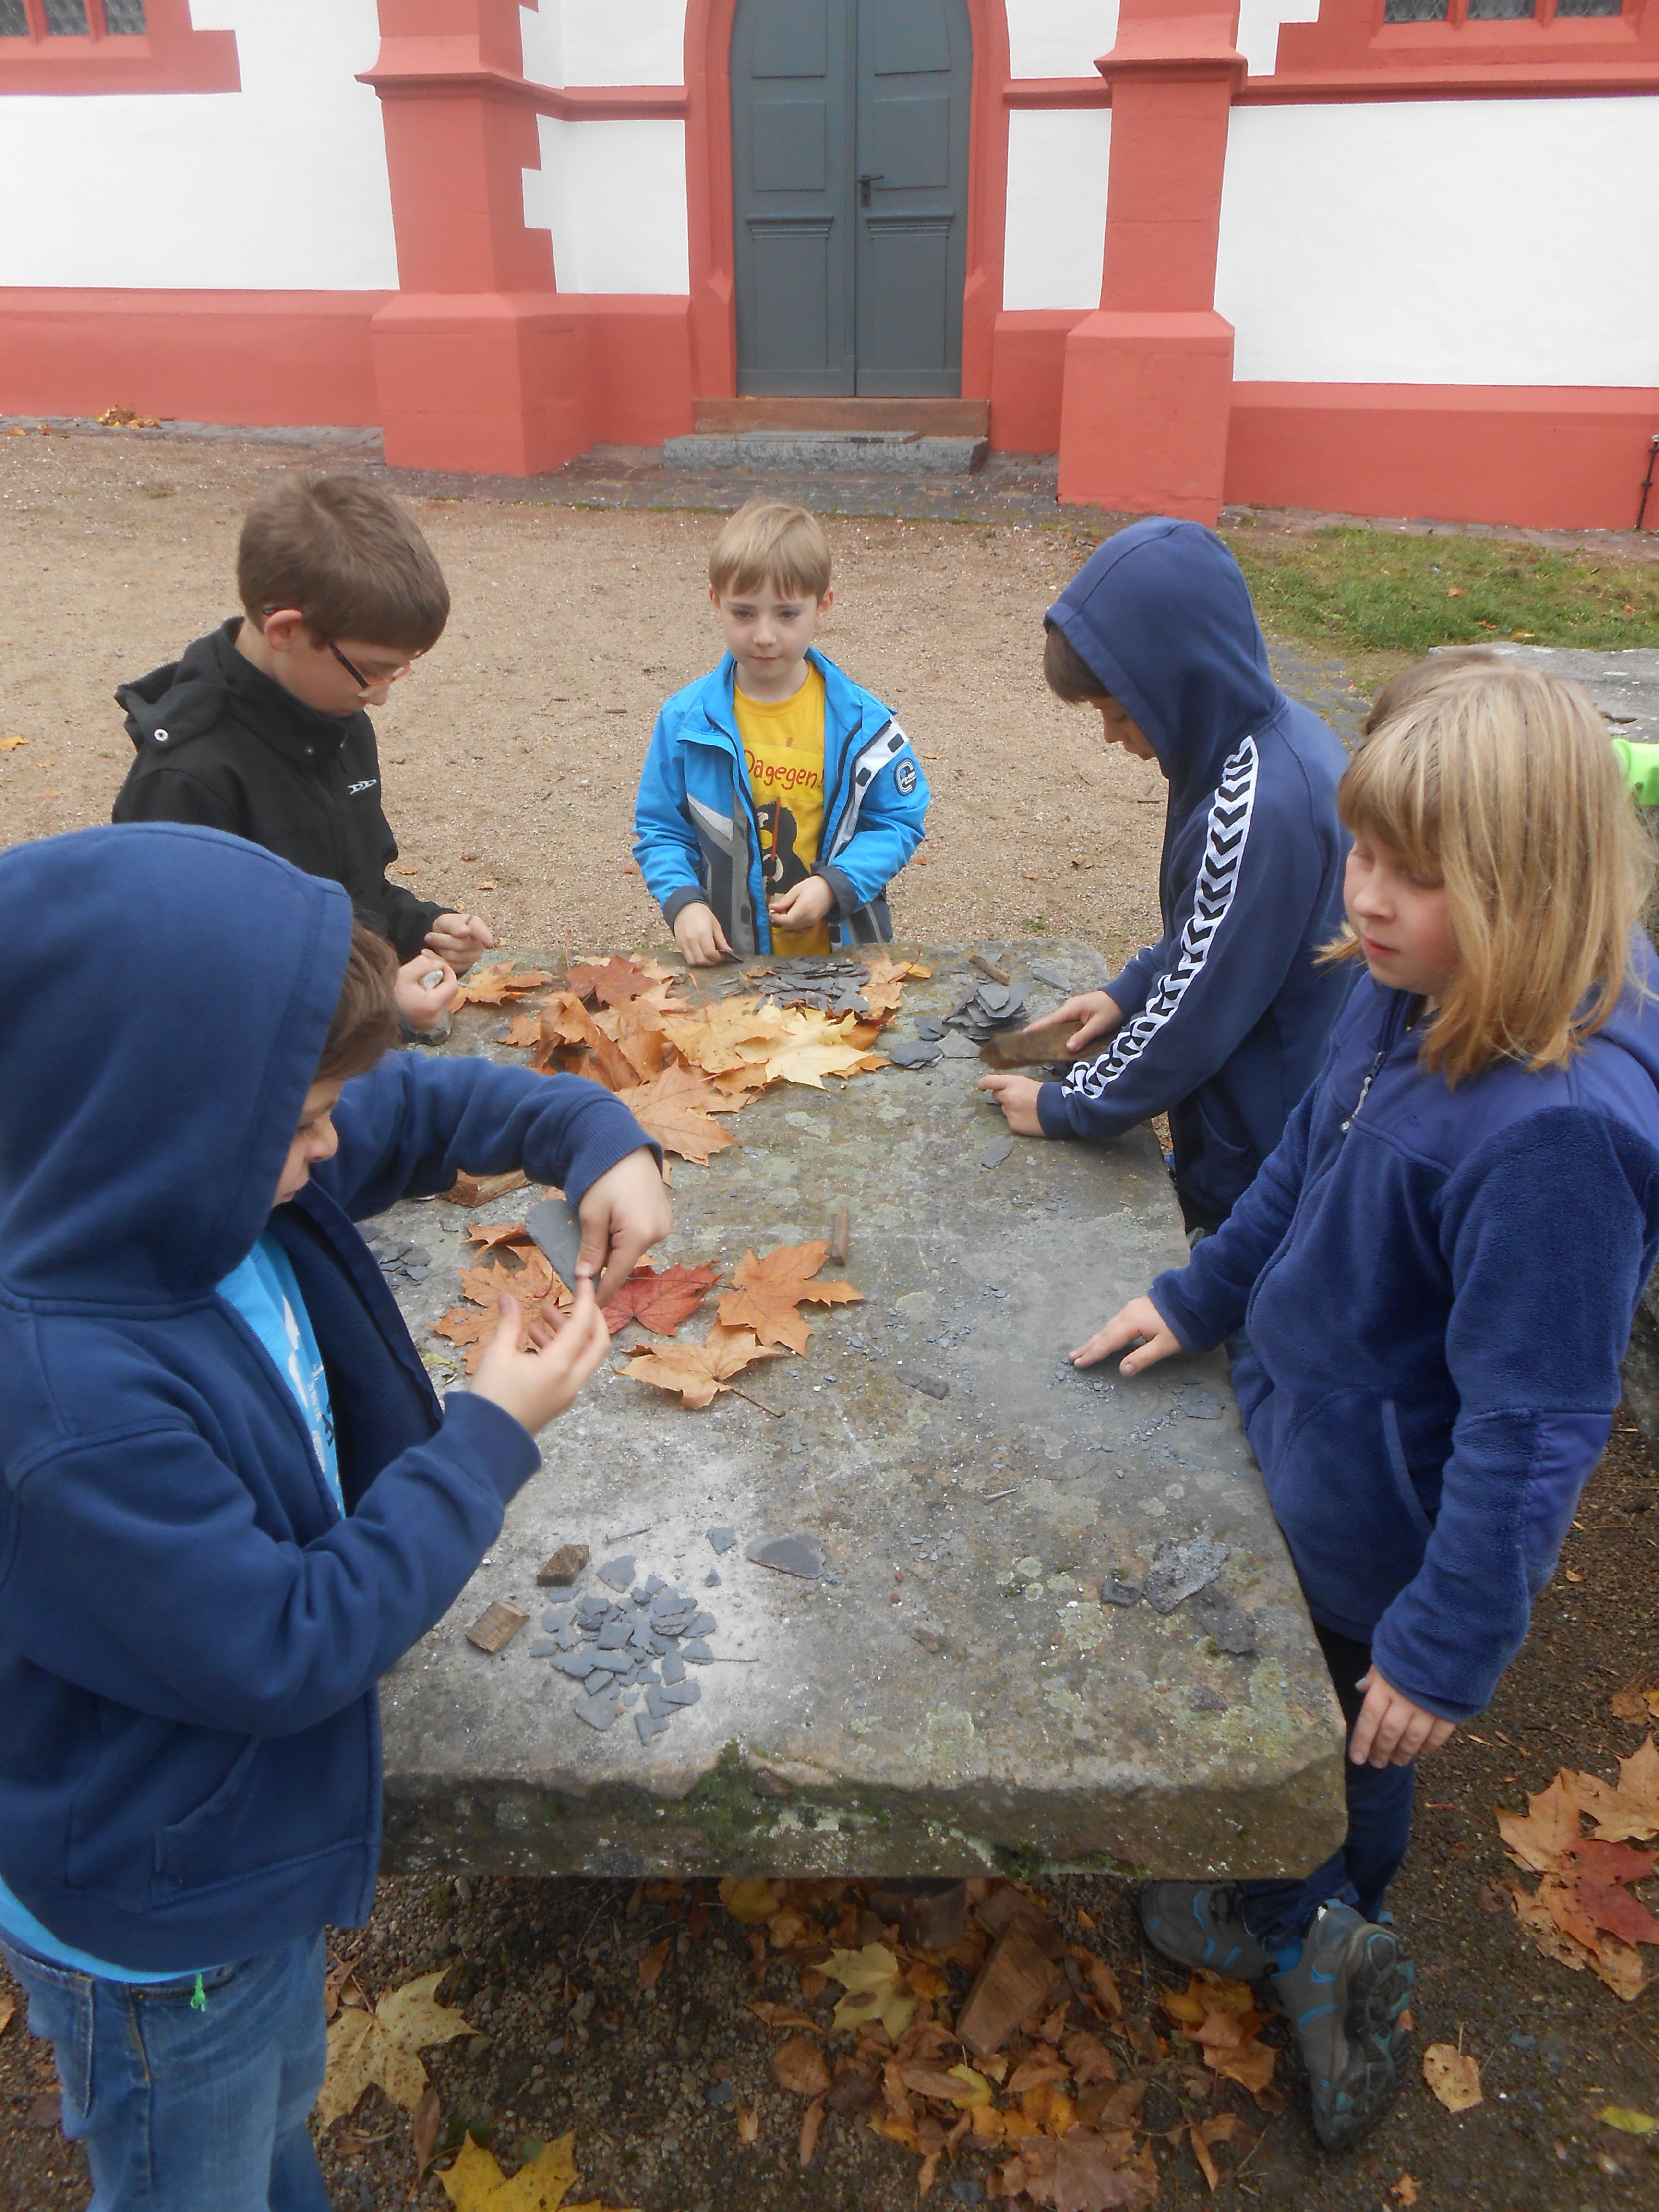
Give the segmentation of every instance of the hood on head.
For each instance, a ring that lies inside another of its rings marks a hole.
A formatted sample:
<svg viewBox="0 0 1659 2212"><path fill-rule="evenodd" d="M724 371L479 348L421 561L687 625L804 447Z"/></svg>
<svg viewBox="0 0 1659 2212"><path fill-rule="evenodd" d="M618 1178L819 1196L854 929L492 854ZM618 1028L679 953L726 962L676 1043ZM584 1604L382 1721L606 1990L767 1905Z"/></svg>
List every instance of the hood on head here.
<svg viewBox="0 0 1659 2212"><path fill-rule="evenodd" d="M1225 760L1242 738L1273 712L1280 696L1245 581L1232 555L1212 532L1195 523L1152 516L1125 529L1099 546L1047 614L1109 693L1124 707L1152 745L1176 796L1212 788Z"/></svg>
<svg viewBox="0 0 1659 2212"><path fill-rule="evenodd" d="M173 823L87 829L0 852L0 933L36 947L28 977L11 988L0 1027L0 1283L15 1296L84 1305L141 1307L203 1296L246 1255L262 1232L340 993L353 916L346 892L239 838Z"/></svg>

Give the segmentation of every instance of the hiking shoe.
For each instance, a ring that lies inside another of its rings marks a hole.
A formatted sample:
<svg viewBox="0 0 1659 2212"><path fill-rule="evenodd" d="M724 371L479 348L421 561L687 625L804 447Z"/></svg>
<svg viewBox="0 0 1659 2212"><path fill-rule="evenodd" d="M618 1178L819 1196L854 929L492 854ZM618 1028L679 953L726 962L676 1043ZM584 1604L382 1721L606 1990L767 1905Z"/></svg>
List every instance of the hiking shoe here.
<svg viewBox="0 0 1659 2212"><path fill-rule="evenodd" d="M1274 1959L1243 1923L1239 1893L1235 1886L1169 1881L1145 1884L1138 1895L1138 1914L1148 1941L1164 1958L1183 1967L1204 1966L1241 1981L1253 1981L1270 1972Z"/></svg>
<svg viewBox="0 0 1659 2212"><path fill-rule="evenodd" d="M1401 2089L1411 2034L1401 2023L1414 1981L1414 1970L1395 1932L1367 1921L1349 1905L1322 1906L1306 1932L1299 1960L1273 1980L1296 2033L1309 2075L1315 2128L1322 2144L1331 2152L1347 2149L1381 2118Z"/></svg>

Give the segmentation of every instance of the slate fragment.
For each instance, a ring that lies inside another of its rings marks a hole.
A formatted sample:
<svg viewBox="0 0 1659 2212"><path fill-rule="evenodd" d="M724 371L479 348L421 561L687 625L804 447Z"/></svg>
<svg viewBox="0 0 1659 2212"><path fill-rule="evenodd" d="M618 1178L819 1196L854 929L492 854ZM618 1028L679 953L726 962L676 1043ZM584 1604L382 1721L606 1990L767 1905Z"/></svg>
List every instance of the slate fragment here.
<svg viewBox="0 0 1659 2212"><path fill-rule="evenodd" d="M924 1622L915 1622L910 1625L908 1632L913 1639L927 1653L936 1656L944 1648L944 1638L942 1632L932 1624Z"/></svg>
<svg viewBox="0 0 1659 2212"><path fill-rule="evenodd" d="M1227 1699L1206 1684L1195 1688L1191 1693L1188 1701L1189 1708L1194 1711L1218 1712L1228 1711Z"/></svg>
<svg viewBox="0 0 1659 2212"><path fill-rule="evenodd" d="M1076 988L1069 978L1054 967L1035 961L1026 963L1028 971L1033 979L1068 995L1073 994Z"/></svg>
<svg viewBox="0 0 1659 2212"><path fill-rule="evenodd" d="M1190 1601L1188 1609L1203 1632L1212 1638L1224 1653L1237 1656L1254 1656L1259 1650L1259 1630L1254 1617L1227 1593L1212 1583L1199 1590Z"/></svg>
<svg viewBox="0 0 1659 2212"><path fill-rule="evenodd" d="M620 1716L616 1695L611 1688L607 1687L599 1693L579 1701L575 1709L578 1718L601 1733L609 1729Z"/></svg>
<svg viewBox="0 0 1659 2212"><path fill-rule="evenodd" d="M677 1684L686 1680L684 1661L678 1651L670 1650L661 1659L661 1678L665 1684Z"/></svg>
<svg viewBox="0 0 1659 2212"><path fill-rule="evenodd" d="M560 1654L562 1648L556 1638L544 1636L537 1638L527 1650L527 1656L533 1659L554 1658Z"/></svg>
<svg viewBox="0 0 1659 2212"><path fill-rule="evenodd" d="M689 1680L678 1685L666 1685L656 1694L664 1706L668 1708L690 1706L699 1701L702 1694L700 1683Z"/></svg>
<svg viewBox="0 0 1659 2212"><path fill-rule="evenodd" d="M1142 1595L1142 1587L1139 1583L1121 1582L1107 1577L1101 1582L1099 1595L1102 1604L1120 1607L1130 1607L1139 1601Z"/></svg>
<svg viewBox="0 0 1659 2212"><path fill-rule="evenodd" d="M665 1729L667 1723L653 1714L647 1707L641 1706L634 1715L640 1740L642 1744L647 1744Z"/></svg>
<svg viewBox="0 0 1659 2212"><path fill-rule="evenodd" d="M596 1570L598 1578L617 1591L622 1592L629 1589L635 1578L634 1562L631 1555L621 1555Z"/></svg>
<svg viewBox="0 0 1659 2212"><path fill-rule="evenodd" d="M744 1556L751 1562L803 1578L814 1579L823 1573L827 1560L822 1546L813 1537L798 1534L762 1541L758 1540L750 1546Z"/></svg>
<svg viewBox="0 0 1659 2212"><path fill-rule="evenodd" d="M911 1069L931 1066L942 1056L944 1048L938 1042L896 1040L890 1042L884 1041L879 1048L884 1055L895 1065Z"/></svg>
<svg viewBox="0 0 1659 2212"><path fill-rule="evenodd" d="M582 1227L577 1212L562 1193L539 1201L526 1211L526 1227L566 1289L574 1294L576 1285L575 1269L582 1242Z"/></svg>
<svg viewBox="0 0 1659 2212"><path fill-rule="evenodd" d="M721 1586L722 1578L716 1569L711 1568L703 1579L705 1588L711 1588Z"/></svg>
<svg viewBox="0 0 1659 2212"><path fill-rule="evenodd" d="M557 1547L538 1571L536 1578L539 1586L565 1588L574 1584L588 1565L591 1554L587 1545L572 1542Z"/></svg>
<svg viewBox="0 0 1659 2212"><path fill-rule="evenodd" d="M602 1653L619 1651L629 1640L632 1632L627 1621L607 1620L600 1628L598 1639L599 1649Z"/></svg>
<svg viewBox="0 0 1659 2212"><path fill-rule="evenodd" d="M492 1602L483 1613L465 1632L466 1640L483 1651L493 1655L500 1652L530 1620L529 1612L507 1601L499 1600Z"/></svg>
<svg viewBox="0 0 1659 2212"><path fill-rule="evenodd" d="M943 1378L909 1370L899 1370L896 1379L911 1389L941 1401L950 1395L950 1384Z"/></svg>
<svg viewBox="0 0 1659 2212"><path fill-rule="evenodd" d="M1006 1134L994 1139L981 1157L979 1164L982 1169L994 1169L1002 1164L1012 1154L1014 1147L1012 1136Z"/></svg>
<svg viewBox="0 0 1659 2212"><path fill-rule="evenodd" d="M1165 1615L1216 1577L1230 1557L1228 1547L1206 1537L1195 1537L1179 1543L1170 1540L1160 1544L1143 1585L1143 1595L1158 1613Z"/></svg>
<svg viewBox="0 0 1659 2212"><path fill-rule="evenodd" d="M688 1632L693 1637L706 1637L714 1632L718 1625L716 1617L705 1611L699 1611L692 1620Z"/></svg>
<svg viewBox="0 0 1659 2212"><path fill-rule="evenodd" d="M939 1042L944 1038L945 1033L944 1022L939 1017L923 1014L916 1017L914 1024L918 1038L928 1042Z"/></svg>
<svg viewBox="0 0 1659 2212"><path fill-rule="evenodd" d="M553 1664L562 1672L574 1679L583 1679L593 1673L597 1664L597 1656L590 1650L584 1650L562 1654L554 1658Z"/></svg>
<svg viewBox="0 0 1659 2212"><path fill-rule="evenodd" d="M941 1051L944 1057L957 1060L978 1060L978 1042L972 1037L952 1032L943 1042Z"/></svg>
<svg viewBox="0 0 1659 2212"><path fill-rule="evenodd" d="M1188 1419L1208 1420L1220 1419L1224 1410L1222 1401L1211 1391L1190 1388L1181 1391L1178 1409Z"/></svg>
<svg viewBox="0 0 1659 2212"><path fill-rule="evenodd" d="M678 1655L684 1662L700 1665L713 1663L714 1656L706 1643L700 1640L695 1640L685 1643Z"/></svg>
<svg viewBox="0 0 1659 2212"><path fill-rule="evenodd" d="M735 1546L737 1540L734 1531L731 1527L722 1524L711 1527L706 1530L707 1540L718 1555L722 1555Z"/></svg>

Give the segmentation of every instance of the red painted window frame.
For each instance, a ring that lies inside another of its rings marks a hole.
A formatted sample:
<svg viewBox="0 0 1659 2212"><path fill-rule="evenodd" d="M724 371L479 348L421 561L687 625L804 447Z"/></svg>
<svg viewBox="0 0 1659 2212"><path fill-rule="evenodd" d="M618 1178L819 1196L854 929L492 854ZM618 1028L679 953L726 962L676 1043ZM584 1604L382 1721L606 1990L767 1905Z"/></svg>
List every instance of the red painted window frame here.
<svg viewBox="0 0 1659 2212"><path fill-rule="evenodd" d="M1610 17L1561 17L1553 0L1539 0L1536 16L1519 19L1470 19L1467 0L1451 0L1445 21L1393 24L1384 21L1384 0L1323 0L1317 22L1281 25L1276 70L1270 78L1250 78L1238 96L1243 103L1345 98L1511 97L1659 90L1659 0L1626 0L1621 15Z"/></svg>
<svg viewBox="0 0 1659 2212"><path fill-rule="evenodd" d="M110 35L103 27L102 0L86 0L90 33L85 36L48 33L42 0L23 0L31 34L0 38L0 93L75 95L140 93L240 91L240 66L234 30L197 30L191 22L188 0L145 0L147 30L143 35Z"/></svg>

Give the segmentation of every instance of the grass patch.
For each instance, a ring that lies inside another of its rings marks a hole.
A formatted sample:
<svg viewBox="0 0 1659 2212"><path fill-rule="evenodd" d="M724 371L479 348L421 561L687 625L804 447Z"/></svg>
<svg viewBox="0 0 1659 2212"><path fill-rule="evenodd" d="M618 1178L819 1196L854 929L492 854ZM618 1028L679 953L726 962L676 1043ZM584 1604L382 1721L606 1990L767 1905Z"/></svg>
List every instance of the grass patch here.
<svg viewBox="0 0 1659 2212"><path fill-rule="evenodd" d="M1262 625L1270 634L1356 657L1399 653L1415 659L1438 645L1512 641L1604 650L1659 645L1659 565L1473 537L1404 536L1340 526L1294 535L1237 528L1223 533L1245 573Z"/></svg>

